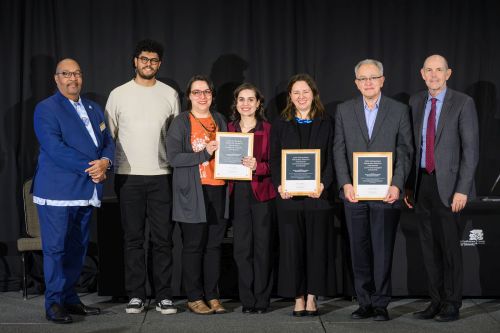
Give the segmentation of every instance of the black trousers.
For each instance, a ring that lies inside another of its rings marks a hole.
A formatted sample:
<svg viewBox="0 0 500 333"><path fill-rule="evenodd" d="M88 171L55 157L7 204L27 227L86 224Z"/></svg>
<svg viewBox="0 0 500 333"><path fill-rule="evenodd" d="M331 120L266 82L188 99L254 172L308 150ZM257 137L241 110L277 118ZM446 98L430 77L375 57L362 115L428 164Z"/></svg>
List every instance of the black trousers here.
<svg viewBox="0 0 500 333"><path fill-rule="evenodd" d="M346 223L348 229L354 278L354 286L360 306L387 307L391 298L391 275L394 243L401 210L401 201L397 201L393 204L384 203L380 201L361 201L357 203L351 203L344 199Z"/></svg>
<svg viewBox="0 0 500 333"><path fill-rule="evenodd" d="M272 273L273 262L272 259L272 242L274 234L273 222L274 216L274 200L264 202L260 202L255 199L250 182L235 182L233 195L234 211L232 220L234 241L233 245L234 249L234 256L238 269L239 295L241 303L245 307L267 308L269 305L270 296L273 284Z"/></svg>
<svg viewBox="0 0 500 333"><path fill-rule="evenodd" d="M120 204L122 226L124 234L125 284L126 291L129 297L137 297L144 300L147 296L145 287L147 274L144 245L145 241L145 222L149 222L152 247L152 271L156 301L160 301L167 298L172 299L171 281L172 277L172 233L174 225L171 219L172 199L171 181L168 175L147 176L135 175L117 175L115 177L115 188Z"/></svg>
<svg viewBox="0 0 500 333"><path fill-rule="evenodd" d="M308 294L319 295L332 295L335 291L335 263L332 255L334 242L333 231L333 213L326 200L306 198L302 200L289 199L283 200L279 196L276 200L280 247L278 286L278 294L284 297L295 297Z"/></svg>
<svg viewBox="0 0 500 333"><path fill-rule="evenodd" d="M191 302L203 299L210 300L219 298L218 285L220 273L221 251L221 244L224 238L227 222L224 218L226 186L217 186L203 185L203 189L207 219L206 223L179 223L181 230L183 242L182 259L182 276L184 288L189 302Z"/></svg>
<svg viewBox="0 0 500 333"><path fill-rule="evenodd" d="M439 196L435 175L421 172L419 187L416 205L416 213L419 218L419 231L423 257L428 277L429 294L433 302L455 305L458 309L461 305L463 282L463 275L462 254L460 246L460 233L459 214L452 212L450 207L446 207L442 202Z"/></svg>

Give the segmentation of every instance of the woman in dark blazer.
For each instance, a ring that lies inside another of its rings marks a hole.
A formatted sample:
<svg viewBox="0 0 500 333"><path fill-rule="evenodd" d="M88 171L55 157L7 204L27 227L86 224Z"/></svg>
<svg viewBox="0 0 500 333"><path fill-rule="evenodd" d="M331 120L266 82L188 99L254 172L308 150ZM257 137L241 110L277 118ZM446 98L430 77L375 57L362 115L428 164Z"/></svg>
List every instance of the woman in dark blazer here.
<svg viewBox="0 0 500 333"><path fill-rule="evenodd" d="M199 314L226 313L219 300L218 283L220 271L221 245L226 229L225 210L227 199L227 190L225 181L214 178L214 161L213 156L218 144L215 138L218 131L227 131L226 123L222 114L210 111L215 93L213 84L207 77L196 75L189 81L186 93L188 100L188 110L181 113L173 120L167 135L167 159L174 169L172 187L173 208L172 219L179 224L183 239L182 262L182 275L184 288L187 294L189 311Z"/></svg>
<svg viewBox="0 0 500 333"><path fill-rule="evenodd" d="M333 233L332 209L329 203L327 190L333 182L333 125L319 98L319 92L313 79L308 74L299 74L292 77L288 84L287 104L280 117L273 122L271 134L271 167L273 183L279 194L276 201L280 244L278 292L281 296L295 298L294 316L318 315L316 295L332 295L335 291L334 261L332 257ZM305 197L292 196L282 189L281 178L281 149L321 149L321 169L320 188L318 192Z"/></svg>
<svg viewBox="0 0 500 333"><path fill-rule="evenodd" d="M239 271L239 293L243 313L265 313L269 305L270 295L272 287L272 252L274 201L276 194L272 184L269 163L269 141L271 126L264 118L264 99L258 88L249 83L245 83L236 88L232 108L232 121L228 125L229 132L254 133L253 157L245 157L241 163L253 171L252 181L234 181L229 184L232 197L232 217L234 244L234 257Z"/></svg>

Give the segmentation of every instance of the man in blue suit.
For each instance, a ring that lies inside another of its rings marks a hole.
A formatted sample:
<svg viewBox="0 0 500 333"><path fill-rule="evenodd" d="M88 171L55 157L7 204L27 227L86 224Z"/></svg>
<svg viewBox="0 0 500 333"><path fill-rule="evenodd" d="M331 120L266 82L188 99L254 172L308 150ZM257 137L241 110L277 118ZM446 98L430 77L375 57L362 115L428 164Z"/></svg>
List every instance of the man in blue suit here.
<svg viewBox="0 0 500 333"><path fill-rule="evenodd" d="M87 306L81 302L74 288L80 275L86 254L89 236L89 224L93 207L99 207L104 181L114 155L114 144L104 120L103 111L96 103L80 97L82 82L82 72L77 62L71 59L64 59L58 63L54 77L58 90L54 95L40 102L36 107L34 117L34 129L40 145L38 164L33 183L33 196L39 215L44 258L45 296L46 319L58 323L72 323L71 314L90 315L100 314L100 309Z"/></svg>

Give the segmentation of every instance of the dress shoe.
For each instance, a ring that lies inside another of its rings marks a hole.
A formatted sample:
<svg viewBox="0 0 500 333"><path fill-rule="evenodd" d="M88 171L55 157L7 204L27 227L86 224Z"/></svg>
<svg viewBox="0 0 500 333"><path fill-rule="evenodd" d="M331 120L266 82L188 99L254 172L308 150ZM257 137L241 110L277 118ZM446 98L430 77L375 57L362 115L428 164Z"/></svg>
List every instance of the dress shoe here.
<svg viewBox="0 0 500 333"><path fill-rule="evenodd" d="M376 321L386 321L390 320L390 318L387 309L383 307L376 307L374 310L374 316L373 320Z"/></svg>
<svg viewBox="0 0 500 333"><path fill-rule="evenodd" d="M208 304L213 311L217 314L222 314L227 312L227 311L222 305L218 299L213 299L208 301Z"/></svg>
<svg viewBox="0 0 500 333"><path fill-rule="evenodd" d="M65 304L64 306L68 313L72 314L81 315L97 315L101 312L100 308L87 306L80 302L81 303L73 304Z"/></svg>
<svg viewBox="0 0 500 333"><path fill-rule="evenodd" d="M255 311L256 310L252 307L242 307L242 313L247 314L254 313Z"/></svg>
<svg viewBox="0 0 500 333"><path fill-rule="evenodd" d="M194 313L204 315L211 314L215 313L215 311L207 306L203 300L197 300L199 301L189 302L188 303L188 309Z"/></svg>
<svg viewBox="0 0 500 333"><path fill-rule="evenodd" d="M46 312L46 319L55 323L65 324L68 323L72 323L72 318L67 312L64 307L59 304L55 303L50 306L50 307Z"/></svg>
<svg viewBox="0 0 500 333"><path fill-rule="evenodd" d="M413 317L417 319L421 319L425 320L434 318L440 311L441 306L439 303L435 303L431 302L427 307L425 310L418 311L414 313L413 312Z"/></svg>
<svg viewBox="0 0 500 333"><path fill-rule="evenodd" d="M351 314L351 318L354 319L365 319L373 316L374 314L373 308L370 306L360 306L358 309Z"/></svg>
<svg viewBox="0 0 500 333"><path fill-rule="evenodd" d="M441 322L445 322L454 321L459 319L459 310L456 306L448 304L442 307L440 312L434 317L435 320Z"/></svg>
<svg viewBox="0 0 500 333"><path fill-rule="evenodd" d="M255 312L258 314L263 314L267 313L268 309L267 311L267 308L263 307L264 308L255 308Z"/></svg>

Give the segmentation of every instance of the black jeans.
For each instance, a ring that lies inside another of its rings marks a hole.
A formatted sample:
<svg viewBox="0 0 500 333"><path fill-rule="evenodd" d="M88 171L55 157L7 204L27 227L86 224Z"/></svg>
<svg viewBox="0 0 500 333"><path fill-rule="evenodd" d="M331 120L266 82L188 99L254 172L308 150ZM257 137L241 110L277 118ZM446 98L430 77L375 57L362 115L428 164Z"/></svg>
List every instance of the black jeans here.
<svg viewBox="0 0 500 333"><path fill-rule="evenodd" d="M206 223L191 223L179 222L182 234L183 243L182 258L182 276L184 288L189 302L191 302L203 299L210 300L219 298L218 285L220 272L221 252L221 244L223 240L226 228L227 222L224 218L226 186L217 186L203 185L203 189L207 221Z"/></svg>
<svg viewBox="0 0 500 333"><path fill-rule="evenodd" d="M171 281L172 277L172 233L174 224L171 219L172 201L171 179L169 175L146 176L136 175L117 175L115 177L115 189L120 202L121 218L124 235L125 281L126 291L129 297L146 298L146 278L147 274L144 244L145 240L145 222L149 222L152 247L152 271L156 301L160 301L167 298L172 299Z"/></svg>

